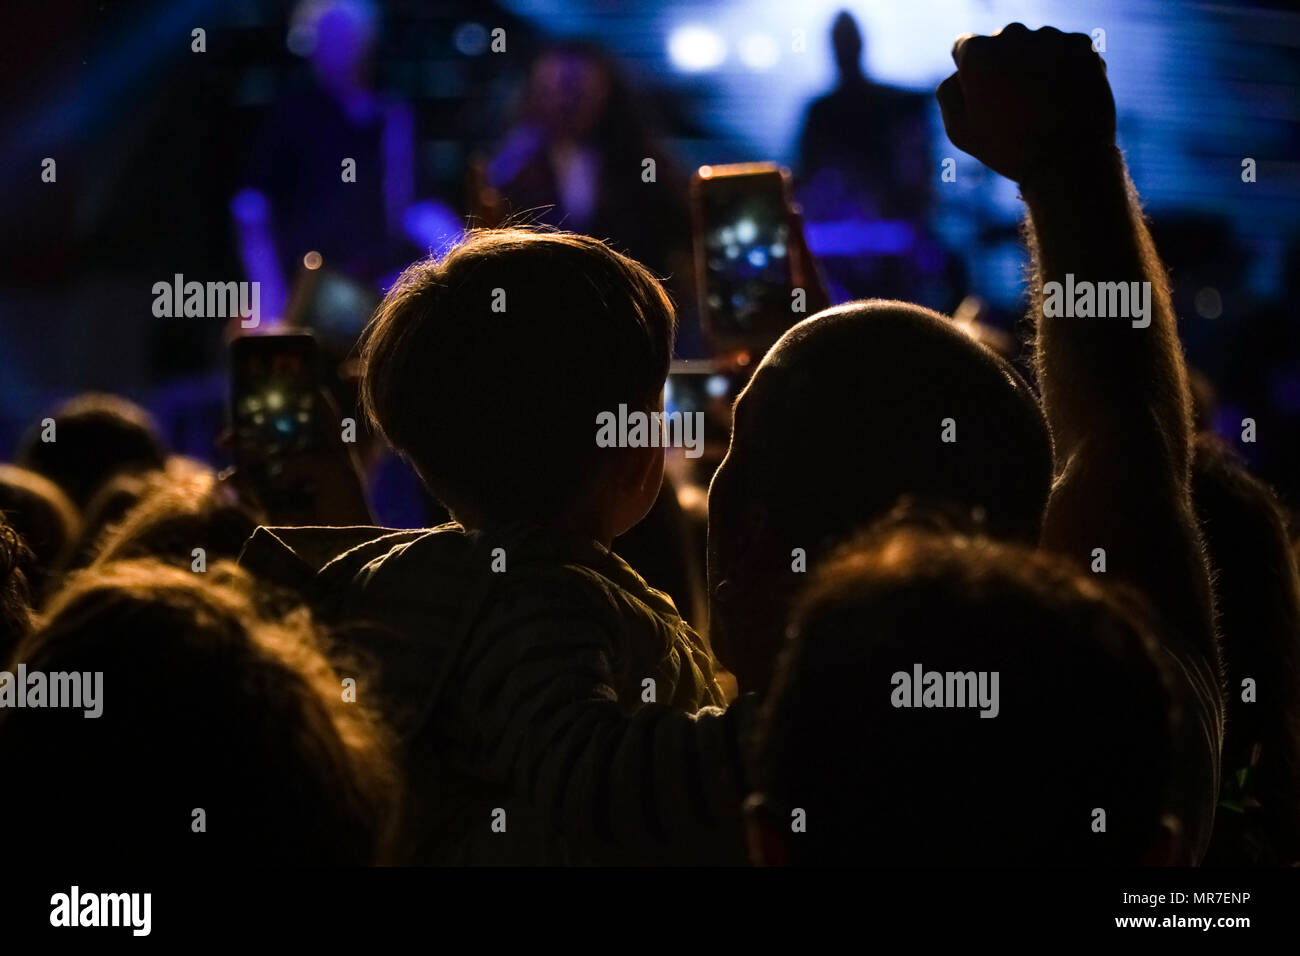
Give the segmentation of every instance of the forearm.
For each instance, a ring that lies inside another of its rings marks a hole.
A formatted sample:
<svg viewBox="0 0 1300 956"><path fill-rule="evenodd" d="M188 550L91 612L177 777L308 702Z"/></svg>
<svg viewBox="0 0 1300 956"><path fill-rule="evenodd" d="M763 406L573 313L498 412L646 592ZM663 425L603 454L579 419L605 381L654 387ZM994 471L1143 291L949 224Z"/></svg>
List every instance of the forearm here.
<svg viewBox="0 0 1300 956"><path fill-rule="evenodd" d="M1063 468L1084 442L1109 456L1132 453L1143 458L1156 450L1181 486L1186 484L1191 436L1190 395L1166 281L1119 151L1114 149L1046 165L1021 187L1030 212L1028 234L1035 261L1032 313L1038 326L1037 353L1044 402L1057 451L1058 468Z"/></svg>
<svg viewBox="0 0 1300 956"><path fill-rule="evenodd" d="M1189 391L1166 281L1115 142L1116 112L1104 65L1088 36L1045 27L1033 32L1014 22L992 37L960 37L952 48L957 71L940 85L937 94L951 141L1019 185L1031 212L1026 235L1036 264L1031 308L1038 325L1037 354L1044 405L1052 435L1055 475L1040 543L1094 573L1137 589L1159 616L1162 641L1195 653L1180 655L1193 668L1218 662L1207 570L1190 495L1191 416Z"/></svg>
<svg viewBox="0 0 1300 956"><path fill-rule="evenodd" d="M1174 642L1199 653L1217 670L1219 655L1214 636L1208 574L1191 504L1190 459L1193 437L1187 376L1165 278L1121 157L1117 152L1050 170L1021 187L1030 209L1030 241L1035 257L1034 315L1038 324L1037 357L1044 404L1052 434L1057 475L1045 521L1043 545L1137 588L1160 614ZM1146 309L1130 307L1127 315L1047 314L1044 286L1061 283L1061 305L1071 282L1076 290L1083 284L1137 283ZM1096 566L1096 548L1105 552L1105 565Z"/></svg>

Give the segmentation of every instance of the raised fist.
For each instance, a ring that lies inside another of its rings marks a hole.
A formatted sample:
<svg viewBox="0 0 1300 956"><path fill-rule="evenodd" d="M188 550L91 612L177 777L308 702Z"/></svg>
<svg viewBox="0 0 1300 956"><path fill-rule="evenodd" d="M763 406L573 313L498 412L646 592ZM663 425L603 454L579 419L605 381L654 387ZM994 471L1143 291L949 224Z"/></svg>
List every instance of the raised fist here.
<svg viewBox="0 0 1300 956"><path fill-rule="evenodd" d="M1022 184L1039 166L1078 154L1095 153L1115 145L1115 108L1104 65L1086 34L1063 33L1050 26L1034 31L1014 22L994 36L965 35L957 39L951 52L958 71L943 82L937 92L945 128L952 143L1000 174Z"/></svg>

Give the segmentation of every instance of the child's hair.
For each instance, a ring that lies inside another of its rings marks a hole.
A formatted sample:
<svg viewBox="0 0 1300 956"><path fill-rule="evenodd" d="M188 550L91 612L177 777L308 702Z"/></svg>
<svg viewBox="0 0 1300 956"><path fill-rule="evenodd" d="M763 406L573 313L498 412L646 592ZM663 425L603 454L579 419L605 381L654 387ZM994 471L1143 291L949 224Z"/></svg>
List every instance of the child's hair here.
<svg viewBox="0 0 1300 956"><path fill-rule="evenodd" d="M656 277L643 266L593 238L565 232L510 228L472 231L443 257L413 263L387 294L363 336L361 398L367 416L388 441L411 461L431 491L461 519L522 520L563 513L582 495L599 469L596 418L601 411L617 412L620 404L645 410L658 399L670 364L675 321L673 305Z"/></svg>
<svg viewBox="0 0 1300 956"><path fill-rule="evenodd" d="M81 708L0 710L0 759L30 774L9 793L14 819L24 821L18 843L71 862L133 858L155 863L364 864L385 861L400 795L386 732L361 704L343 700L341 677L325 660L322 635L303 610L272 618L253 599L260 588L233 565L217 563L204 575L146 560L111 564L74 575L14 654L31 672L103 675L96 717L86 718ZM203 809L207 831L195 831L196 809Z"/></svg>

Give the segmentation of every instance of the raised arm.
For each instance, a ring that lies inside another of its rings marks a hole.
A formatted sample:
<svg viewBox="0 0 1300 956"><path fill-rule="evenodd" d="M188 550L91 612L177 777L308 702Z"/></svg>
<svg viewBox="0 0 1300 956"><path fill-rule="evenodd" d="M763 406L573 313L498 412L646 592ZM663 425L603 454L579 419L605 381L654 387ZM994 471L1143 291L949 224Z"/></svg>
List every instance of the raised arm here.
<svg viewBox="0 0 1300 956"><path fill-rule="evenodd" d="M1019 184L1029 209L1028 240L1036 263L1031 312L1037 324L1037 356L1044 403L1053 438L1056 476L1045 520L1043 546L1070 555L1085 567L1100 571L1102 548L1106 575L1138 587L1167 622L1169 640L1202 656L1217 674L1221 671L1212 621L1208 574L1191 505L1189 468L1192 433L1189 389L1166 281L1115 139L1115 109L1104 66L1087 36L1012 24L994 37L961 37L952 50L958 69L938 90L947 132L953 143Z"/></svg>

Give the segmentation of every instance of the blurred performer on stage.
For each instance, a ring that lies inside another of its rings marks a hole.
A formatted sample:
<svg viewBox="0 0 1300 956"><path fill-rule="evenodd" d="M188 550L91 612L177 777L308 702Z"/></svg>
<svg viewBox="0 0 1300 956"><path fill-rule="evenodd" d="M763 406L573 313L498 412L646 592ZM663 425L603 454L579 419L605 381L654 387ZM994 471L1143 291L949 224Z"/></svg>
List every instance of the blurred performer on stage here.
<svg viewBox="0 0 1300 956"><path fill-rule="evenodd" d="M520 115L494 156L481 168L471 204L487 225L513 213L609 241L662 275L689 267L689 230L685 183L654 134L653 121L612 59L597 47L583 43L567 43L550 48L536 59L521 101ZM652 172L647 172L647 159L655 161Z"/></svg>
<svg viewBox="0 0 1300 956"><path fill-rule="evenodd" d="M294 11L289 40L290 48L310 58L313 85L283 98L273 106L259 141L254 144L245 176L246 187L235 196L232 205L244 267L250 279L261 282L262 311L273 319L282 316L290 295L290 287L307 251L319 252L327 266L375 289L403 257L401 226L415 196L415 135L413 114L407 104L385 98L373 89L370 66L379 26L374 8L363 0L307 0Z"/></svg>
<svg viewBox="0 0 1300 956"><path fill-rule="evenodd" d="M838 77L836 88L809 105L799 142L799 173L806 189L826 202L837 200L867 218L922 221L929 212L931 168L927 115L932 98L872 82L862 70L863 38L855 19L846 10L837 16L832 27L831 40Z"/></svg>
<svg viewBox="0 0 1300 956"><path fill-rule="evenodd" d="M871 82L862 67L864 39L853 16L846 11L835 17L830 36L838 77L835 89L810 103L798 142L797 193L809 230L809 239L839 297L893 297L951 308L948 303L932 301L925 288L943 268L944 256L927 236L933 173L929 125L932 97Z"/></svg>

